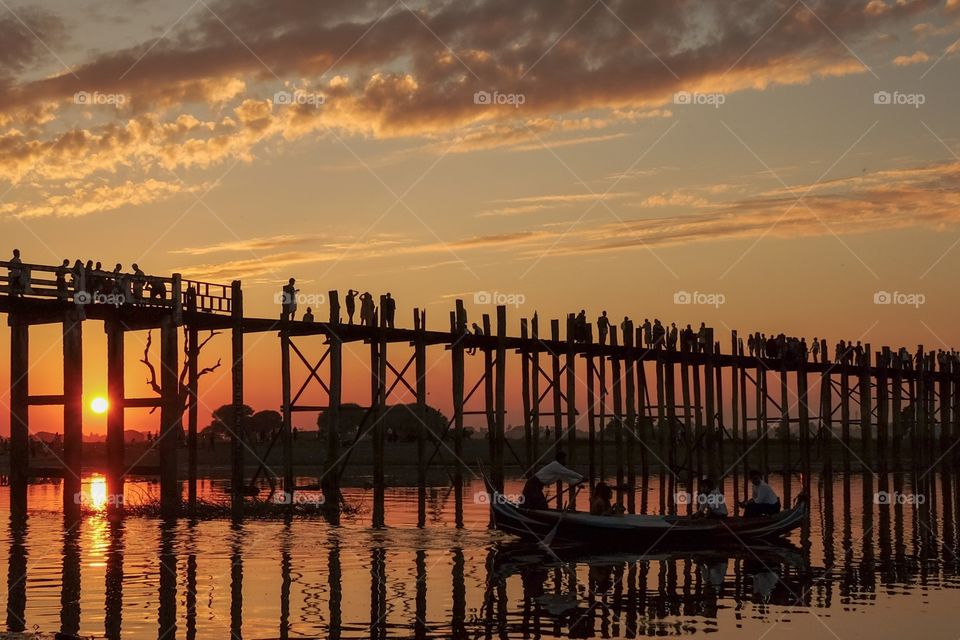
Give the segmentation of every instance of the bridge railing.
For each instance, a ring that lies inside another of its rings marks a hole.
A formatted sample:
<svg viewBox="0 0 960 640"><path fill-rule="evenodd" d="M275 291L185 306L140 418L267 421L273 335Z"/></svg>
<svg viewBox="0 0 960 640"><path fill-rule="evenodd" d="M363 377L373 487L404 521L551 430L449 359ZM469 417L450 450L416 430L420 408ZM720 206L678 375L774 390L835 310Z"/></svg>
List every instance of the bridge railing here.
<svg viewBox="0 0 960 640"><path fill-rule="evenodd" d="M84 269L76 270L72 267L0 261L0 295L37 300L58 300L83 305L95 305L151 307L171 308L179 315L186 306L190 289L195 292L197 311L211 313L230 313L232 306L231 286L183 279L178 273L167 277L146 274Z"/></svg>

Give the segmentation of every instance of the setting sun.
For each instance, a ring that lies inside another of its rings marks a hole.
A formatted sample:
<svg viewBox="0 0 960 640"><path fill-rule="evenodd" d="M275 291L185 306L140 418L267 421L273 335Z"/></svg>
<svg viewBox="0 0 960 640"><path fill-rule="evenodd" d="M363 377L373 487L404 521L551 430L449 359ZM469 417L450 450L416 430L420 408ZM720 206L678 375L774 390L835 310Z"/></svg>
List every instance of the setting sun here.
<svg viewBox="0 0 960 640"><path fill-rule="evenodd" d="M97 414L104 414L108 409L108 402L106 398L102 397L97 397L92 400L90 407L93 412Z"/></svg>

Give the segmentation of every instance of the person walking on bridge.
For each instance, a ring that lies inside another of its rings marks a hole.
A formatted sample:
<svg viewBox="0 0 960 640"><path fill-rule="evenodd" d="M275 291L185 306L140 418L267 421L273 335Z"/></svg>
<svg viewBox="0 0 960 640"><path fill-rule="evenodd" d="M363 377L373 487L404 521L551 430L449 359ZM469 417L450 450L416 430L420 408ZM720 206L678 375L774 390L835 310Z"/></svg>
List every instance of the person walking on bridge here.
<svg viewBox="0 0 960 640"><path fill-rule="evenodd" d="M360 292L350 288L347 293L345 301L348 318L348 324L352 325L354 322L354 316L356 308L356 297Z"/></svg>

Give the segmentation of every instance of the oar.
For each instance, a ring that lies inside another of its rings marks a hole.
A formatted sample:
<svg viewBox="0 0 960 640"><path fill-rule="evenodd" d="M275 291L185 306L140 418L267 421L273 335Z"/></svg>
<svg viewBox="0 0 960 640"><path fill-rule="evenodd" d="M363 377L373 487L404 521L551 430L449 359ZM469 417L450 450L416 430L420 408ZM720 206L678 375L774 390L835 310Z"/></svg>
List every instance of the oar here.
<svg viewBox="0 0 960 640"><path fill-rule="evenodd" d="M540 544L545 547L549 548L557 532L558 528L564 517L569 510L569 508L572 504L572 500L570 505L568 505L567 509L564 509L561 514L556 523L549 533L543 539ZM574 500L582 488L582 482L577 485L575 494L574 495Z"/></svg>

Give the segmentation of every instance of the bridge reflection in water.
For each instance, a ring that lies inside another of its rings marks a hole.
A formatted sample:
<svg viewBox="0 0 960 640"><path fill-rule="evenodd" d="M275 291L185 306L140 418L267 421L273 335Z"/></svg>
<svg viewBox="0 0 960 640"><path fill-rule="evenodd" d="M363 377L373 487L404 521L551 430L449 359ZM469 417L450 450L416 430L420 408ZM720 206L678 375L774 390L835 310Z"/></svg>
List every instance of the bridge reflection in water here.
<svg viewBox="0 0 960 640"><path fill-rule="evenodd" d="M216 521L161 521L132 517L115 521L95 515L73 524L47 513L9 519L6 594L7 630L97 634L105 637L214 638L234 637L415 638L610 638L734 631L745 624L778 624L787 613L793 621L804 612L836 618L873 606L886 597L904 611L916 610L932 590L958 588L957 476L942 474L839 475L831 484L815 477L812 522L788 544L706 551L638 550L634 553L526 546L485 529L483 505L471 505L465 529L454 528L455 513L423 529L404 526L373 530L361 519L334 527L322 520L250 521L240 524ZM392 495L395 512L414 502L416 489ZM896 497L876 503L879 491Z"/></svg>

